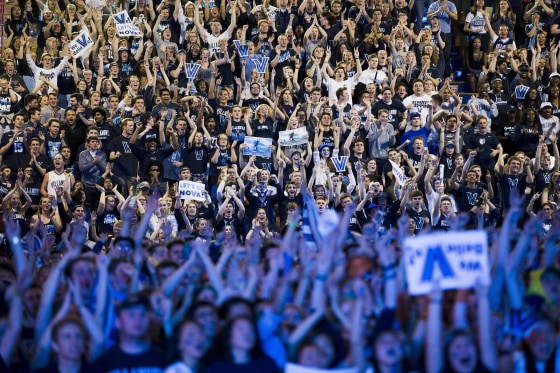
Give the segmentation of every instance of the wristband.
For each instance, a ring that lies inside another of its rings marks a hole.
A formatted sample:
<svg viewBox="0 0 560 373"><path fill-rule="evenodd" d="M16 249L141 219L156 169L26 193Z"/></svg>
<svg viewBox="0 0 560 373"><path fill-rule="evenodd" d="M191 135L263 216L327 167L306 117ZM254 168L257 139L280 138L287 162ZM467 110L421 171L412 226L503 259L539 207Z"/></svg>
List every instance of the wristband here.
<svg viewBox="0 0 560 373"><path fill-rule="evenodd" d="M397 267L393 264L386 266L381 266L381 269L384 271L388 271L393 270Z"/></svg>
<svg viewBox="0 0 560 373"><path fill-rule="evenodd" d="M384 280L388 280L395 279L396 277L396 271L393 267L393 269L385 270L383 272L383 278Z"/></svg>

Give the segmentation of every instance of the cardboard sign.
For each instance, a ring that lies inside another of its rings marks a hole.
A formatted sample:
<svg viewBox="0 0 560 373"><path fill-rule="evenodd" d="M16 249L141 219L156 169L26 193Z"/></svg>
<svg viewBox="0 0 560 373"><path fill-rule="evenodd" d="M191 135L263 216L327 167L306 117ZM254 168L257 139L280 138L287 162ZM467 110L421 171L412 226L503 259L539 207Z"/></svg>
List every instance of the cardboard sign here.
<svg viewBox="0 0 560 373"><path fill-rule="evenodd" d="M185 74L188 79L193 79L196 77L201 65L196 63L187 63L183 66L185 66Z"/></svg>
<svg viewBox="0 0 560 373"><path fill-rule="evenodd" d="M126 11L121 11L121 12L114 14L113 17L114 21L116 25L121 24L133 23L130 17Z"/></svg>
<svg viewBox="0 0 560 373"><path fill-rule="evenodd" d="M392 172L396 180L397 184L402 186L406 184L407 177L405 175L399 165L394 162L390 160L389 161L392 167Z"/></svg>
<svg viewBox="0 0 560 373"><path fill-rule="evenodd" d="M349 157L347 156L339 156L337 157L331 157L332 164L333 164L335 168L337 173L342 173L346 171L347 164Z"/></svg>
<svg viewBox="0 0 560 373"><path fill-rule="evenodd" d="M242 57L246 57L248 54L248 47L245 43L243 46L240 41L241 40L233 40L233 42L239 52L241 58Z"/></svg>
<svg viewBox="0 0 560 373"><path fill-rule="evenodd" d="M410 295L421 295L429 293L432 289L434 281L439 281L441 289L461 289L473 287L478 280L483 284L490 284L490 275L487 238L486 233L482 231L463 231L461 232L438 233L427 235L422 235L405 239L403 250L408 287Z"/></svg>
<svg viewBox="0 0 560 373"><path fill-rule="evenodd" d="M307 144L309 139L309 133L305 127L301 127L294 130L279 131L279 137L278 141L280 146L291 146L303 144Z"/></svg>
<svg viewBox="0 0 560 373"><path fill-rule="evenodd" d="M271 157L271 151L270 147L272 144L272 139L266 138L246 136L244 139L244 144L246 145L243 149L243 155L252 155L266 157Z"/></svg>
<svg viewBox="0 0 560 373"><path fill-rule="evenodd" d="M269 57L263 57L261 58L253 58L253 62L255 63L257 71L259 74L263 74L266 73L267 68L269 60Z"/></svg>
<svg viewBox="0 0 560 373"><path fill-rule="evenodd" d="M76 58L78 57L82 57L88 49L92 47L95 43L91 38L88 32L85 28L76 38L69 43L69 46L73 56Z"/></svg>
<svg viewBox="0 0 560 373"><path fill-rule="evenodd" d="M123 11L113 15L115 26L117 30L118 35L122 37L133 36L142 36L143 34L138 27L134 26L131 19L126 11Z"/></svg>
<svg viewBox="0 0 560 373"><path fill-rule="evenodd" d="M106 5L106 1L104 0L90 0L89 4L91 8L98 9L96 8L105 7Z"/></svg>
<svg viewBox="0 0 560 373"><path fill-rule="evenodd" d="M206 189L204 184L195 182L182 180L183 181L179 181L179 193L180 199L185 199L190 200L201 201L202 202L206 200L206 195L202 192Z"/></svg>

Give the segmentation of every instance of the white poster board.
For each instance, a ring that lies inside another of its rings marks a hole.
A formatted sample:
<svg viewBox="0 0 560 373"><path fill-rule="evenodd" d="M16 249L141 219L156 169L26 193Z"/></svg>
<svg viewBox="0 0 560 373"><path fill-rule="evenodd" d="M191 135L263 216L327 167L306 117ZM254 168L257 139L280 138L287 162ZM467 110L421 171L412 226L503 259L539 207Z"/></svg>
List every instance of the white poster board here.
<svg viewBox="0 0 560 373"><path fill-rule="evenodd" d="M264 157L271 157L271 151L270 147L272 144L272 139L268 138L255 137L249 136L245 136L244 141L245 146L243 149L243 155L252 155Z"/></svg>
<svg viewBox="0 0 560 373"><path fill-rule="evenodd" d="M461 289L473 287L479 279L482 284L490 284L490 275L488 255L488 246L486 233L482 231L464 231L460 232L436 233L406 238L404 242L403 255L406 271L406 277L410 295L421 295L429 293L432 289L434 281L439 281L440 289Z"/></svg>
<svg viewBox="0 0 560 373"><path fill-rule="evenodd" d="M181 180L179 183L179 195L180 199L185 199L190 200L201 201L202 202L206 200L206 195L202 192L206 189L204 184L190 181Z"/></svg>
<svg viewBox="0 0 560 373"><path fill-rule="evenodd" d="M279 131L279 139L278 141L280 146L284 146L284 147L297 145L304 144L308 144L309 134L305 127L301 127L293 130Z"/></svg>
<svg viewBox="0 0 560 373"><path fill-rule="evenodd" d="M126 11L123 11L113 15L115 25L117 32L120 37L135 36L142 36L143 34L138 27L133 24L131 19Z"/></svg>
<svg viewBox="0 0 560 373"><path fill-rule="evenodd" d="M78 57L82 57L87 50L92 47L95 43L91 38L87 29L83 29L80 33L76 38L69 43L69 47L73 56L76 58Z"/></svg>

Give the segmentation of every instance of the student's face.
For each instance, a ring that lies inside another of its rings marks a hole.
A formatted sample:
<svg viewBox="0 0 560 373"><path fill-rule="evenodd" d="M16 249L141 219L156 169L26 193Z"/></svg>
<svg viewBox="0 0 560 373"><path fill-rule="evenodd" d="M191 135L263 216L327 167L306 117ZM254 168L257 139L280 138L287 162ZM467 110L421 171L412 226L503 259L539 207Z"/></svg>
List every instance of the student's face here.
<svg viewBox="0 0 560 373"><path fill-rule="evenodd" d="M393 366L398 363L402 360L403 354L401 344L396 335L392 333L383 333L377 340L374 347L375 355L376 360L380 366Z"/></svg>
<svg viewBox="0 0 560 373"><path fill-rule="evenodd" d="M36 316L38 310L41 302L41 297L42 293L40 289L36 288L29 288L25 293L23 299L23 303L25 311L32 316Z"/></svg>
<svg viewBox="0 0 560 373"><path fill-rule="evenodd" d="M306 345L300 352L298 360L298 363L306 367L321 369L328 369L328 361L324 354L317 346L313 345Z"/></svg>
<svg viewBox="0 0 560 373"><path fill-rule="evenodd" d="M205 331L198 325L194 323L190 322L182 326L178 344L178 348L182 355L197 359L201 358L204 354L206 349L205 342Z"/></svg>
<svg viewBox="0 0 560 373"><path fill-rule="evenodd" d="M205 331L207 336L213 336L218 322L218 318L216 312L210 307L198 307L194 313L194 319L203 327Z"/></svg>
<svg viewBox="0 0 560 373"><path fill-rule="evenodd" d="M244 319L237 319L232 327L231 336L231 341L230 341L232 348L249 351L253 347L256 342L256 335L252 325L248 320Z"/></svg>
<svg viewBox="0 0 560 373"><path fill-rule="evenodd" d="M140 305L122 310L119 314L117 320L117 328L122 335L126 335L127 337L140 339L145 337L149 327L149 321L148 312L144 306Z"/></svg>
<svg viewBox="0 0 560 373"><path fill-rule="evenodd" d="M52 343L53 350L55 351L60 358L73 361L79 361L82 357L86 349L85 338L82 329L73 323L68 323L59 329Z"/></svg>
<svg viewBox="0 0 560 373"><path fill-rule="evenodd" d="M91 262L84 260L80 260L74 264L71 273L71 279L79 286L82 291L90 291L93 287L95 280L95 272L93 264ZM77 214L80 209L79 207L75 211ZM81 208L82 212L83 215L83 208Z"/></svg>
<svg viewBox="0 0 560 373"><path fill-rule="evenodd" d="M463 336L457 336L451 343L448 350L450 364L454 371L463 373L473 372L476 366L477 360L477 356L476 349L470 338Z"/></svg>

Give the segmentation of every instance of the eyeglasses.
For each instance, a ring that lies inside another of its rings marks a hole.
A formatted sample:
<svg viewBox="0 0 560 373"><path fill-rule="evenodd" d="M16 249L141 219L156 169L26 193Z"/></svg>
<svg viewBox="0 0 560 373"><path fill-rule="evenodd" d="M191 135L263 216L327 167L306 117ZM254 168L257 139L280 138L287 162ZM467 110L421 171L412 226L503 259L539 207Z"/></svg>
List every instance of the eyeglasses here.
<svg viewBox="0 0 560 373"><path fill-rule="evenodd" d="M150 172L160 172L160 170L158 169L150 169Z"/></svg>

